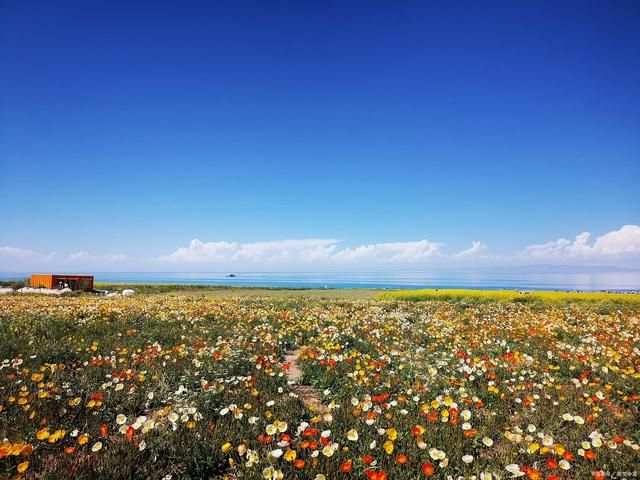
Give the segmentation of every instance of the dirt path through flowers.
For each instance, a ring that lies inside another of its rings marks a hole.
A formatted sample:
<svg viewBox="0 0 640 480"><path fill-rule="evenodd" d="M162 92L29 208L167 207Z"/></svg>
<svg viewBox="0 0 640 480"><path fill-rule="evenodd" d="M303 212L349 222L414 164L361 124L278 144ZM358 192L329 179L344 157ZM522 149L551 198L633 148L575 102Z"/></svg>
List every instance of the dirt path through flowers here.
<svg viewBox="0 0 640 480"><path fill-rule="evenodd" d="M323 409L321 398L321 393L319 392L309 385L300 384L302 377L302 371L298 363L298 359L300 354L300 349L287 351L284 358L285 362L288 366L285 373L288 380L294 383L291 388L293 392L297 394L303 403L308 407L312 407L318 410Z"/></svg>

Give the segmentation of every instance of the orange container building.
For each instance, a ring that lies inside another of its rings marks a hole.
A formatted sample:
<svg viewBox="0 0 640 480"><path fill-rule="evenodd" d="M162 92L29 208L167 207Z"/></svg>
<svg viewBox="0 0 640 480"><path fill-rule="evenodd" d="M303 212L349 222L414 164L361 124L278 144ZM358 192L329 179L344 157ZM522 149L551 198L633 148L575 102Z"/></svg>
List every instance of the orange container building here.
<svg viewBox="0 0 640 480"><path fill-rule="evenodd" d="M94 281L94 277L92 276L69 274L31 274L30 284L32 288L49 288L47 289L64 288L66 284L71 290L80 291L93 290Z"/></svg>

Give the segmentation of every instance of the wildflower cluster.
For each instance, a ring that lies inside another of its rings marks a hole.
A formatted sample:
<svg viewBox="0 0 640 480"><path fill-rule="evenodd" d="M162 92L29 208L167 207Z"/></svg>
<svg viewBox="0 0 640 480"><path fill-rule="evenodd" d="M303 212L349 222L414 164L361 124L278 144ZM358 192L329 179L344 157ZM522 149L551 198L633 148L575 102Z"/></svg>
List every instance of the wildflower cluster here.
<svg viewBox="0 0 640 480"><path fill-rule="evenodd" d="M633 308L602 315L593 307L582 305L536 308L522 304L492 303L468 306L440 301L421 302L246 299L185 296L143 296L124 298L9 296L0 298L0 477L65 478L176 478L321 479L510 478L548 479L601 478L605 472L626 471L639 464L640 322ZM291 375L292 363L284 359L294 351L301 378Z"/></svg>

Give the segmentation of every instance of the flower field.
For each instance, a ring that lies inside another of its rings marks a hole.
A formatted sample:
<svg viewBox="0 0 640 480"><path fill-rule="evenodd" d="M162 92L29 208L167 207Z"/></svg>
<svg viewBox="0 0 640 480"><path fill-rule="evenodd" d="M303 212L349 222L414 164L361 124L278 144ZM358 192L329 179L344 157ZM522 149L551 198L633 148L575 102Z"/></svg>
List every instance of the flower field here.
<svg viewBox="0 0 640 480"><path fill-rule="evenodd" d="M0 478L116 478L341 479L503 478L558 479L640 476L640 307L625 305L607 314L588 304L532 306L524 303L490 302L467 305L444 301L257 299L146 295L128 298L76 296L53 298L31 295L6 295L0 301Z"/></svg>

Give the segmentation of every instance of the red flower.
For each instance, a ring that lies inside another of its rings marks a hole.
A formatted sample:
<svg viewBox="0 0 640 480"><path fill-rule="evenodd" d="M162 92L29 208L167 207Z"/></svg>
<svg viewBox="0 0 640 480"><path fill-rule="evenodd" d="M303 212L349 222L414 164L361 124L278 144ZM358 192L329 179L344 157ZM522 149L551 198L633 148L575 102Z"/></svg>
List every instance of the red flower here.
<svg viewBox="0 0 640 480"><path fill-rule="evenodd" d="M558 467L558 463L556 460L552 458L548 458L547 460L546 458L546 463L549 469L557 469Z"/></svg>
<svg viewBox="0 0 640 480"><path fill-rule="evenodd" d="M422 464L421 469L422 474L428 477L433 475L434 471L434 465L428 462L426 462Z"/></svg>
<svg viewBox="0 0 640 480"><path fill-rule="evenodd" d="M369 480L387 480L387 475L385 471L381 471L377 472L372 469L368 469L364 471L364 472L368 479Z"/></svg>
<svg viewBox="0 0 640 480"><path fill-rule="evenodd" d="M108 426L106 423L102 423L100 427L100 433L103 438L104 438L107 436L108 432Z"/></svg>
<svg viewBox="0 0 640 480"><path fill-rule="evenodd" d="M374 459L375 458L371 455L368 454L363 457L363 462L368 465L372 463Z"/></svg>
<svg viewBox="0 0 640 480"><path fill-rule="evenodd" d="M351 472L352 468L352 463L350 459L349 461L342 463L340 468L343 473L347 473Z"/></svg>

